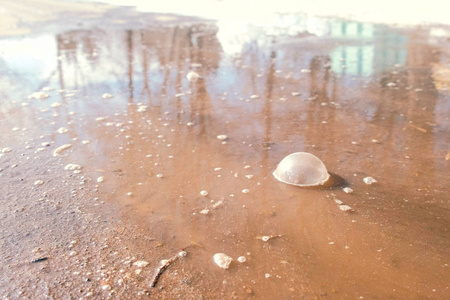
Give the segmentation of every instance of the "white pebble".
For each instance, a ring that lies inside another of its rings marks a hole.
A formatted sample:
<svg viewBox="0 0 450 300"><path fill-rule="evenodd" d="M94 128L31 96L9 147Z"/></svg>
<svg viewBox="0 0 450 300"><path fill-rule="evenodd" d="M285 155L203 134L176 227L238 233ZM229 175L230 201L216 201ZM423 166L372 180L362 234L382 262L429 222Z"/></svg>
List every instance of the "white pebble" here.
<svg viewBox="0 0 450 300"><path fill-rule="evenodd" d="M97 182L100 183L104 181L104 177L103 176L99 176L97 179Z"/></svg>
<svg viewBox="0 0 450 300"><path fill-rule="evenodd" d="M53 103L50 105L52 108L56 108L61 106L61 104L59 103Z"/></svg>
<svg viewBox="0 0 450 300"><path fill-rule="evenodd" d="M50 96L47 93L43 92L35 92L28 96L28 99L39 99L43 100L48 98Z"/></svg>
<svg viewBox="0 0 450 300"><path fill-rule="evenodd" d="M205 190L203 190L199 193L203 196L207 196L208 194L209 193Z"/></svg>
<svg viewBox="0 0 450 300"><path fill-rule="evenodd" d="M198 213L206 215L211 211L209 209L204 209Z"/></svg>
<svg viewBox="0 0 450 300"><path fill-rule="evenodd" d="M228 269L230 264L231 263L233 259L225 254L223 253L215 253L213 257L214 262L221 268Z"/></svg>
<svg viewBox="0 0 450 300"><path fill-rule="evenodd" d="M370 177L366 177L363 179L366 184L369 185L373 184L377 182L377 180L372 177L368 176Z"/></svg>
<svg viewBox="0 0 450 300"><path fill-rule="evenodd" d="M11 149L6 147L7 148L3 148L1 152L4 153L8 153L12 151Z"/></svg>
<svg viewBox="0 0 450 300"><path fill-rule="evenodd" d="M243 189L242 192L243 193L245 194L250 192L250 190L248 189Z"/></svg>
<svg viewBox="0 0 450 300"><path fill-rule="evenodd" d="M337 205L342 205L343 203L341 200L337 199L333 200L335 201L335 203L339 204Z"/></svg>
<svg viewBox="0 0 450 300"><path fill-rule="evenodd" d="M213 208L216 208L222 205L223 203L222 199L221 201L220 199L219 201L213 204Z"/></svg>
<svg viewBox="0 0 450 300"><path fill-rule="evenodd" d="M69 170L73 171L76 170L80 170L83 168L80 165L76 164L68 164L64 167L65 170Z"/></svg>
<svg viewBox="0 0 450 300"><path fill-rule="evenodd" d="M163 178L163 174L157 174L156 177L159 178Z"/></svg>
<svg viewBox="0 0 450 300"><path fill-rule="evenodd" d="M137 111L140 112L145 112L147 110L147 106L143 105L142 105L138 107Z"/></svg>
<svg viewBox="0 0 450 300"><path fill-rule="evenodd" d="M190 71L186 76L189 81L191 82L195 82L202 77L196 72L192 71Z"/></svg>
<svg viewBox="0 0 450 300"><path fill-rule="evenodd" d="M133 265L139 268L141 268L145 267L150 263L146 261L137 261L133 263Z"/></svg>
<svg viewBox="0 0 450 300"><path fill-rule="evenodd" d="M349 187L345 187L342 189L345 193L349 193L347 194L354 192L352 191L354 190Z"/></svg>
<svg viewBox="0 0 450 300"><path fill-rule="evenodd" d="M102 95L103 100L104 99L109 99L113 97L111 94L105 93Z"/></svg>
<svg viewBox="0 0 450 300"><path fill-rule="evenodd" d="M265 278L270 278L272 276L268 273L266 273L265 276Z"/></svg>
<svg viewBox="0 0 450 300"><path fill-rule="evenodd" d="M219 135L218 134L217 139L222 140L226 140L228 138L227 135Z"/></svg>
<svg viewBox="0 0 450 300"><path fill-rule="evenodd" d="M187 252L185 251L181 251L178 253L178 257L186 257L187 256Z"/></svg>
<svg viewBox="0 0 450 300"><path fill-rule="evenodd" d="M264 236L260 238L265 242L266 242L271 238L268 236Z"/></svg>
<svg viewBox="0 0 450 300"><path fill-rule="evenodd" d="M72 147L72 145L70 144L67 144L63 145L55 149L53 153L53 156L57 156L60 155L61 152L68 149Z"/></svg>
<svg viewBox="0 0 450 300"><path fill-rule="evenodd" d="M349 211L353 211L353 208L347 205L340 205L339 207L341 211L346 211L344 212Z"/></svg>
<svg viewBox="0 0 450 300"><path fill-rule="evenodd" d="M63 134L68 132L70 130L66 129L68 128L62 127L58 129L58 133L59 133Z"/></svg>
<svg viewBox="0 0 450 300"><path fill-rule="evenodd" d="M34 185L41 185L45 183L41 180L38 180L34 182Z"/></svg>
<svg viewBox="0 0 450 300"><path fill-rule="evenodd" d="M82 143L83 144L85 145L90 143L90 141L88 140L83 140Z"/></svg>
<svg viewBox="0 0 450 300"><path fill-rule="evenodd" d="M245 256L241 256L237 258L237 261L241 263L244 263L246 261L246 257Z"/></svg>

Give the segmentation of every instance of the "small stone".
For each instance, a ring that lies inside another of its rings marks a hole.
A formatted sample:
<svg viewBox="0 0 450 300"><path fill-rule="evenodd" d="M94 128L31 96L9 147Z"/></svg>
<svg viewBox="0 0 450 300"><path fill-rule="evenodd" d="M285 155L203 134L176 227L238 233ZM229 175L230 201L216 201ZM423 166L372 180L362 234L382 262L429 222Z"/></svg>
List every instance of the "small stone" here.
<svg viewBox="0 0 450 300"><path fill-rule="evenodd" d="M250 190L248 189L243 189L242 192L243 193L245 194L250 192Z"/></svg>
<svg viewBox="0 0 450 300"><path fill-rule="evenodd" d="M150 263L146 261L137 261L133 263L133 265L139 268L143 268L147 266Z"/></svg>
<svg viewBox="0 0 450 300"><path fill-rule="evenodd" d="M76 164L67 164L64 168L65 170L69 170L73 171L77 170L81 170L83 168L80 165Z"/></svg>
<svg viewBox="0 0 450 300"><path fill-rule="evenodd" d="M157 174L156 177L159 178L163 178L163 174Z"/></svg>
<svg viewBox="0 0 450 300"><path fill-rule="evenodd" d="M103 176L99 176L97 179L97 182L100 183L104 181L104 177Z"/></svg>
<svg viewBox="0 0 450 300"><path fill-rule="evenodd" d="M353 211L353 208L348 205L340 205L339 207L341 211L345 211L345 212L349 211Z"/></svg>
<svg viewBox="0 0 450 300"><path fill-rule="evenodd" d="M127 196L132 197L133 195L133 193L132 192L128 192L127 195Z"/></svg>
<svg viewBox="0 0 450 300"><path fill-rule="evenodd" d="M70 130L66 129L68 128L62 127L58 129L58 133L59 133L63 134L68 132Z"/></svg>
<svg viewBox="0 0 450 300"><path fill-rule="evenodd" d="M43 92L35 92L28 96L28 99L38 99L43 100L48 98L50 96L47 93Z"/></svg>
<svg viewBox="0 0 450 300"><path fill-rule="evenodd" d="M140 105L137 110L139 112L143 112L147 111L147 106L143 105Z"/></svg>
<svg viewBox="0 0 450 300"><path fill-rule="evenodd" d="M363 179L366 184L369 185L373 184L377 182L377 180L372 177L368 176L370 177L366 177Z"/></svg>
<svg viewBox="0 0 450 300"><path fill-rule="evenodd" d="M83 144L85 145L90 143L90 141L88 140L83 140L82 143Z"/></svg>
<svg viewBox="0 0 450 300"><path fill-rule="evenodd" d="M208 209L204 209L202 210L198 213L206 215L211 211Z"/></svg>
<svg viewBox="0 0 450 300"><path fill-rule="evenodd" d="M76 251L72 251L69 253L70 256L74 256L78 254Z"/></svg>
<svg viewBox="0 0 450 300"><path fill-rule="evenodd" d="M347 194L354 192L352 191L354 190L349 187L345 187L342 189L345 193L349 193Z"/></svg>
<svg viewBox="0 0 450 300"><path fill-rule="evenodd" d="M45 183L41 180L38 180L34 182L34 185L41 185Z"/></svg>
<svg viewBox="0 0 450 300"><path fill-rule="evenodd" d="M53 151L53 156L55 156L55 157L59 155L60 155L61 152L68 149L72 147L72 145L70 144L67 144L63 145L57 148Z"/></svg>
<svg viewBox="0 0 450 300"><path fill-rule="evenodd" d="M53 103L50 105L52 108L56 108L61 106L61 104L59 103Z"/></svg>
<svg viewBox="0 0 450 300"><path fill-rule="evenodd" d="M103 99L109 99L113 97L112 95L108 93L104 93L102 96Z"/></svg>
<svg viewBox="0 0 450 300"><path fill-rule="evenodd" d="M222 204L223 206L223 202L224 201L221 200L217 201L217 202L213 204L213 208L216 208L221 206Z"/></svg>
<svg viewBox="0 0 450 300"><path fill-rule="evenodd" d="M186 76L187 79L191 82L195 82L202 77L196 72L192 71L190 71Z"/></svg>
<svg viewBox="0 0 450 300"><path fill-rule="evenodd" d="M228 138L227 135L219 135L218 134L217 139L222 140L226 140Z"/></svg>
<svg viewBox="0 0 450 300"><path fill-rule="evenodd" d="M3 153L8 153L12 151L10 148L6 147L7 148L4 148L0 151Z"/></svg>
<svg viewBox="0 0 450 300"><path fill-rule="evenodd" d="M245 256L241 256L237 258L237 261L241 263L244 263L246 261L246 257Z"/></svg>
<svg viewBox="0 0 450 300"><path fill-rule="evenodd" d="M207 196L208 194L209 193L205 190L203 190L199 193L203 196Z"/></svg>
<svg viewBox="0 0 450 300"><path fill-rule="evenodd" d="M214 262L221 268L226 269L228 269L230 264L231 263L233 259L225 254L223 253L215 253L213 257Z"/></svg>
<svg viewBox="0 0 450 300"><path fill-rule="evenodd" d="M187 256L187 252L185 251L181 251L178 253L178 257L183 258L181 257L186 257Z"/></svg>
<svg viewBox="0 0 450 300"><path fill-rule="evenodd" d="M270 278L271 276L271 274L267 273L265 274L265 278Z"/></svg>
<svg viewBox="0 0 450 300"><path fill-rule="evenodd" d="M344 203L342 201L338 199L334 199L335 203L339 204L337 205L341 205Z"/></svg>
<svg viewBox="0 0 450 300"><path fill-rule="evenodd" d="M266 242L271 238L268 236L262 236L261 239L262 240L265 242Z"/></svg>

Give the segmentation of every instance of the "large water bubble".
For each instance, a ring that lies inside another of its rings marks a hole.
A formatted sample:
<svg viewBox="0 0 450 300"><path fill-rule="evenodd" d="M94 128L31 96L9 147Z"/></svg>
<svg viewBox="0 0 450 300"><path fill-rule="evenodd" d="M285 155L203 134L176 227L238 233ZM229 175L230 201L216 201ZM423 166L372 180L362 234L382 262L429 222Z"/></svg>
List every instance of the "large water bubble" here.
<svg viewBox="0 0 450 300"><path fill-rule="evenodd" d="M276 179L282 182L292 185L305 187L318 186L323 185L330 177L326 167L320 159L310 153L304 152L296 152L285 157L278 165L273 174Z"/></svg>

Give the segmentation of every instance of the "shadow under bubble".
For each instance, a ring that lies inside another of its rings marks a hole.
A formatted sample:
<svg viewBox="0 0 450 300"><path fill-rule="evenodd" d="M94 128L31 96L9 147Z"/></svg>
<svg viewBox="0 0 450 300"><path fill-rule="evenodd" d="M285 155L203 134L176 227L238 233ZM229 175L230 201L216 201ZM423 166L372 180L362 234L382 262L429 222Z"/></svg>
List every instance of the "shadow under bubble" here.
<svg viewBox="0 0 450 300"><path fill-rule="evenodd" d="M348 186L348 182L342 177L337 174L329 172L330 176L329 180L326 182L321 186L315 187L317 189L338 189Z"/></svg>
<svg viewBox="0 0 450 300"><path fill-rule="evenodd" d="M282 182L277 180L279 182L285 186L293 188L305 189L310 190L329 190L340 189L344 187L349 185L348 181L346 180L342 177L334 173L329 172L330 177L324 184L316 186L298 186Z"/></svg>

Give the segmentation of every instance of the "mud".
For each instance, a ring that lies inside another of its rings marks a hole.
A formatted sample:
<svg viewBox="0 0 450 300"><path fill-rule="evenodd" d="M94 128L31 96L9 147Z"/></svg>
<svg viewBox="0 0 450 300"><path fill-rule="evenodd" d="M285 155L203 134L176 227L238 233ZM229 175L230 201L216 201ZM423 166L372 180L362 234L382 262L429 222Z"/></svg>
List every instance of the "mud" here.
<svg viewBox="0 0 450 300"><path fill-rule="evenodd" d="M450 295L449 171L450 43L446 36L437 35L434 27L403 28L333 19L322 20L327 27L320 36L307 31L275 33L256 26L230 40L222 39L220 23L170 15L145 14L102 6L102 12L82 24L55 20L40 23L39 28L19 37L7 31L0 40L1 58L0 150L0 174L0 271L0 294L3 299L233 299L321 299L447 299ZM312 153L323 161L332 177L327 187L301 188L278 182L271 174L287 154L302 151ZM188 255L174 259L152 287L161 260L174 258L182 249ZM234 259L226 270L214 264L213 255L221 252ZM201 76L191 81L190 71ZM370 185L365 182L367 177L377 180Z"/></svg>

